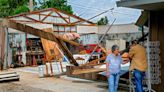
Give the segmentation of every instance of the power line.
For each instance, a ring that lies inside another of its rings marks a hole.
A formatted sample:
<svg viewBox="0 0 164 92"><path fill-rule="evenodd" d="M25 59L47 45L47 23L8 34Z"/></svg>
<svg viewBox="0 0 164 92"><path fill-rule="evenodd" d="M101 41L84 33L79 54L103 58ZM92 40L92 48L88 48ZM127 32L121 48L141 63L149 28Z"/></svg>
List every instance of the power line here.
<svg viewBox="0 0 164 92"><path fill-rule="evenodd" d="M88 9L96 11L106 11L103 9L98 9L94 7L89 7L91 6L87 7L89 6L85 6L78 4L70 2L69 3L77 7L83 8L84 9ZM124 15L133 16L137 16L139 15L128 14L130 13L125 13L114 10L111 12L115 13L124 14Z"/></svg>
<svg viewBox="0 0 164 92"><path fill-rule="evenodd" d="M100 14L94 16L88 19L89 20L90 20L103 14L109 12L109 11L114 9L115 8L110 8L112 9L109 9L100 13Z"/></svg>
<svg viewBox="0 0 164 92"><path fill-rule="evenodd" d="M79 4L74 3L70 2L67 2L78 7L89 9L97 11L106 11L103 9L99 9L94 7L81 5Z"/></svg>

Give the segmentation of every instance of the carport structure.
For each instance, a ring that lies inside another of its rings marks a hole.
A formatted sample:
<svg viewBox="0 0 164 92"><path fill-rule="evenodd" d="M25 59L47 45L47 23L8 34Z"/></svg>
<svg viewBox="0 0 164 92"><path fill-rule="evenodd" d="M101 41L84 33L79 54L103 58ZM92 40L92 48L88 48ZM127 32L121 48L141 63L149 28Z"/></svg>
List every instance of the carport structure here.
<svg viewBox="0 0 164 92"><path fill-rule="evenodd" d="M3 26L7 27L7 29L9 28L24 32L30 34L53 41L57 42L60 48L63 50L70 61L70 63L74 64L74 65L78 66L78 64L74 58L73 58L72 54L65 45L64 42L70 43L70 44L78 46L81 44L76 43L76 42L65 39L61 37L58 36L60 35L53 33L49 33L42 30L45 28L52 28L54 32L58 32L57 33L61 32L68 33L66 32L72 33L70 32L75 32L77 31L76 27L77 25L86 26L95 26L96 24L89 21L81 18L77 16L71 14L67 14L66 12L61 11L54 8L47 8L49 9L35 11L33 12L26 13L13 16L6 18L3 22Z"/></svg>

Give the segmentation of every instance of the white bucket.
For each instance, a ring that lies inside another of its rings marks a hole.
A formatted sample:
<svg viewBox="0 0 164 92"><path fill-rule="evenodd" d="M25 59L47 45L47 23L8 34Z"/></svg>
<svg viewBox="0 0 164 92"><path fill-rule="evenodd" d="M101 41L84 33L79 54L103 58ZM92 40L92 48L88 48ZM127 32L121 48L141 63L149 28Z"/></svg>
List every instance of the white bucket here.
<svg viewBox="0 0 164 92"><path fill-rule="evenodd" d="M48 74L51 74L51 65L48 61L46 64L48 69Z"/></svg>
<svg viewBox="0 0 164 92"><path fill-rule="evenodd" d="M84 64L85 64L85 60L76 60L79 65Z"/></svg>
<svg viewBox="0 0 164 92"><path fill-rule="evenodd" d="M45 67L44 65L39 65L41 66L38 66L39 77L44 77L44 73Z"/></svg>
<svg viewBox="0 0 164 92"><path fill-rule="evenodd" d="M61 69L60 62L54 62L52 63L53 75L60 74L62 73Z"/></svg>

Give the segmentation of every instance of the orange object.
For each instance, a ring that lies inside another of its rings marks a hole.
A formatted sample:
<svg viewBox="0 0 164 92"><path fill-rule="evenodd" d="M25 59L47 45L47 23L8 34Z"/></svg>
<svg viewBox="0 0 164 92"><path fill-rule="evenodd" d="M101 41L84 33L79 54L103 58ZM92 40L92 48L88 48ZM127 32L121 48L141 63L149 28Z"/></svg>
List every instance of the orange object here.
<svg viewBox="0 0 164 92"><path fill-rule="evenodd" d="M63 57L58 49L59 48L57 43L49 40L47 40L43 38L41 38L41 43L42 41L43 48L46 54L46 57L47 61L51 61L51 60L56 59L59 60L57 59L63 58ZM52 29L50 28L46 28L48 29L44 29L44 31L48 32L52 32Z"/></svg>
<svg viewBox="0 0 164 92"><path fill-rule="evenodd" d="M125 60L129 60L129 54L128 53L124 53L122 56L122 59Z"/></svg>

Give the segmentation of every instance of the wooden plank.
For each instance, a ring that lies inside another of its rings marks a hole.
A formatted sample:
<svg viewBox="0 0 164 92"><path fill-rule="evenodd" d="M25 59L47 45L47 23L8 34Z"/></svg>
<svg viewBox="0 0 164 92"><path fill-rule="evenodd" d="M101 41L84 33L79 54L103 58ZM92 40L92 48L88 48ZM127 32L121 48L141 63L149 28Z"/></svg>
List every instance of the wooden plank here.
<svg viewBox="0 0 164 92"><path fill-rule="evenodd" d="M61 17L59 16L49 15L50 17L59 18ZM35 15L47 16L47 14L37 14ZM64 17L62 18L69 19L68 17Z"/></svg>
<svg viewBox="0 0 164 92"><path fill-rule="evenodd" d="M83 65L81 66L88 66L93 65L91 66L98 65L97 62L103 60L107 59L106 58L106 56L104 56L98 59L94 59L96 60L90 61L90 62Z"/></svg>
<svg viewBox="0 0 164 92"><path fill-rule="evenodd" d="M71 60L70 63L75 64L73 65L78 66L78 64L75 59L74 59L72 54L65 45L63 41L59 39L56 40L58 40L57 44L58 42L59 47L61 47L61 48L65 53L70 60Z"/></svg>
<svg viewBox="0 0 164 92"><path fill-rule="evenodd" d="M52 11L41 20L42 22L54 12Z"/></svg>
<svg viewBox="0 0 164 92"><path fill-rule="evenodd" d="M160 53L161 51L160 56L160 58L161 62L160 60L161 70L160 68L161 72L161 77L160 75L161 80L161 84L159 84L160 86L159 87L159 91L163 90L162 91L164 90L164 76L163 78L164 74L164 58L163 60L164 56L164 47L163 49L164 45L164 40L163 42L164 36L164 19L163 15L164 17L164 12L160 11L162 12L158 12L158 24L157 22L158 26L158 32L157 30L158 35L158 39L160 42Z"/></svg>
<svg viewBox="0 0 164 92"><path fill-rule="evenodd" d="M0 79L0 82L4 81L8 81L11 80L9 81L15 80L19 80L19 77L17 76L13 77L12 77Z"/></svg>
<svg viewBox="0 0 164 92"><path fill-rule="evenodd" d="M87 73L98 72L105 71L107 69L105 68L99 68L101 69L95 68L91 68L89 69L78 69L73 71L72 74L75 75Z"/></svg>
<svg viewBox="0 0 164 92"><path fill-rule="evenodd" d="M22 22L33 23L37 23L48 24L52 24L56 26L75 26L75 24L70 24L64 23L66 24L60 23L48 22L43 22L38 20L38 21L29 20L31 21L22 20L17 20L9 19L13 21Z"/></svg>
<svg viewBox="0 0 164 92"><path fill-rule="evenodd" d="M39 37L47 39L47 40L56 41L56 38L65 41L63 42L67 42L73 45L77 46L81 45L80 44L73 41L68 40L63 38L58 35L52 33L46 32L42 31L44 30L34 28L26 25L24 25L20 23L14 22L16 21L9 20L5 20L4 22L4 26L10 27L11 28L16 29L20 31L28 33Z"/></svg>
<svg viewBox="0 0 164 92"><path fill-rule="evenodd" d="M161 77L161 82L160 84L156 84L152 85L153 89L154 89L158 92L162 92L164 89L164 76L163 78L164 74L164 58L163 60L164 56L164 47L163 49L164 45L164 40L163 42L164 36L164 13L162 11L158 11L158 12L151 11L150 14L150 21L149 19L150 25L149 23L150 31L150 40L153 41L160 41L160 66L161 66L160 70L161 74L160 79Z"/></svg>
<svg viewBox="0 0 164 92"><path fill-rule="evenodd" d="M24 17L33 21L36 22L43 23L41 21L34 19L25 15Z"/></svg>
<svg viewBox="0 0 164 92"><path fill-rule="evenodd" d="M0 72L0 77L1 75L12 74L16 74L16 72L5 72L7 71L3 72L4 71Z"/></svg>
<svg viewBox="0 0 164 92"><path fill-rule="evenodd" d="M82 65L85 66L92 66L90 67L97 66L104 65L106 63L99 63L101 64L94 63L92 64L88 64ZM82 67L82 66L78 66L81 67Z"/></svg>
<svg viewBox="0 0 164 92"><path fill-rule="evenodd" d="M20 76L17 74L3 74L5 75L0 75L0 79L6 78L15 77Z"/></svg>
<svg viewBox="0 0 164 92"><path fill-rule="evenodd" d="M44 9L36 11L35 11L28 13L24 13L13 16L7 17L10 18L14 18L27 15L35 14L39 14L43 12L49 11L53 11L62 13L72 17L78 19L82 21L85 21L90 24L87 25L95 25L97 24L90 21L86 20L74 15L66 13L65 11L61 11L57 9L53 8L47 8L49 9Z"/></svg>
<svg viewBox="0 0 164 92"><path fill-rule="evenodd" d="M15 80L15 79L19 80L19 75L15 72L3 72L1 73L0 74L0 81L4 81Z"/></svg>
<svg viewBox="0 0 164 92"><path fill-rule="evenodd" d="M86 21L86 22L91 24L92 25L96 25L96 23L94 23L88 20L86 20L74 15L66 13L65 11L61 11L54 8L51 9L55 10L53 11L60 12L67 15L80 20L82 21Z"/></svg>
<svg viewBox="0 0 164 92"><path fill-rule="evenodd" d="M69 23L59 12L55 11L65 22L69 24Z"/></svg>

